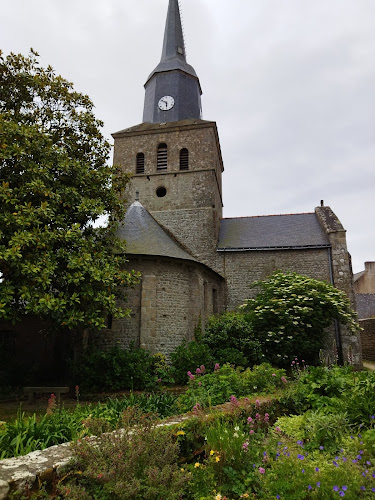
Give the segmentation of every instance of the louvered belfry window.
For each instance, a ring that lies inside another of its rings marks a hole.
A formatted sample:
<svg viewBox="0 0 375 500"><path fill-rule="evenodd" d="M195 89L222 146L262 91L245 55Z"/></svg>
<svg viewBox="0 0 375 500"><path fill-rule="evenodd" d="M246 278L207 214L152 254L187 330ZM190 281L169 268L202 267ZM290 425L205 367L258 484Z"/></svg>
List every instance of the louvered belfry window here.
<svg viewBox="0 0 375 500"><path fill-rule="evenodd" d="M167 170L168 156L168 151L167 146L165 143L161 143L158 147L157 160L157 170L160 171Z"/></svg>
<svg viewBox="0 0 375 500"><path fill-rule="evenodd" d="M184 148L180 150L180 170L188 170L189 168L189 153L188 149Z"/></svg>
<svg viewBox="0 0 375 500"><path fill-rule="evenodd" d="M144 153L138 153L136 157L136 174L140 174L144 173L145 169L145 157Z"/></svg>

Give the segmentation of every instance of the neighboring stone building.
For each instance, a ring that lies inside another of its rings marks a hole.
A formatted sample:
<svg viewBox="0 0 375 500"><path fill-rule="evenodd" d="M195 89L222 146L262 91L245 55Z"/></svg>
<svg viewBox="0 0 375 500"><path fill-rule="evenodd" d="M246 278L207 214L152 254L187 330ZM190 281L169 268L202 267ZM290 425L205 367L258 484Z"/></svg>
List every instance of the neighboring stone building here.
<svg viewBox="0 0 375 500"><path fill-rule="evenodd" d="M346 232L332 210L322 204L311 213L222 219L222 173L224 169L216 123L201 119L201 86L194 69L187 64L178 1L170 0L161 61L146 81L143 123L114 134L114 162L133 175L127 193L127 213L120 235L126 240L129 267L142 272L141 286L129 291L128 303L132 310L131 318L113 321L111 332L99 336L103 344L116 343L125 346L131 343L169 354L183 339L192 340L195 329L212 314L236 308L251 294L249 286L253 281L265 278L277 269L290 270L332 283L347 293L354 304L351 263L346 244ZM357 365L361 364L359 340L337 325L335 335L344 355L352 348Z"/></svg>
<svg viewBox="0 0 375 500"><path fill-rule="evenodd" d="M357 311L361 326L363 330L361 333L363 355L363 359L370 361L375 361L375 262L365 262L365 270L354 275L354 290L356 295Z"/></svg>

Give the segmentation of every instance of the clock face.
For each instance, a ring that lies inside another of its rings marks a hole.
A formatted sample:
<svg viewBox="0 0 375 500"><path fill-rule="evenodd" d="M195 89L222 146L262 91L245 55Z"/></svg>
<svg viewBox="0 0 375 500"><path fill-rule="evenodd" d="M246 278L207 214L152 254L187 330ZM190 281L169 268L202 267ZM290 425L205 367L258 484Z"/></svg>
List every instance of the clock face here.
<svg viewBox="0 0 375 500"><path fill-rule="evenodd" d="M174 98L171 96L165 96L161 98L158 103L158 106L160 110L166 111L170 110L174 106L175 102Z"/></svg>

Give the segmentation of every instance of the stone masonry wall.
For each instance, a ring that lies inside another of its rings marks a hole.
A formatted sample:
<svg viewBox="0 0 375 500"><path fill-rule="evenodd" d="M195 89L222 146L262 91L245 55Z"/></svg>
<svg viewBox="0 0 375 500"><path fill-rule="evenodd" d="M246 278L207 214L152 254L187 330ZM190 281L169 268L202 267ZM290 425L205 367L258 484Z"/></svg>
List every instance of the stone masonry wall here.
<svg viewBox="0 0 375 500"><path fill-rule="evenodd" d="M195 330L200 320L203 327L207 318L214 313L216 307L216 313L224 310L224 285L222 279L203 265L175 259L163 258L132 257L128 256L130 260L129 265L142 273L142 278L140 284L128 292L128 300L126 305L132 309L130 317L113 321L111 330L103 331L95 336L95 344L107 348L115 344L127 349L132 341L138 347L145 347L153 353L161 352L168 356L184 340L192 340Z"/></svg>
<svg viewBox="0 0 375 500"><path fill-rule="evenodd" d="M133 174L126 192L126 205L132 203L139 191L139 201L163 227L170 231L180 244L199 260L215 269L216 247L222 214L222 186L221 175L223 167L215 122L198 122L192 123L178 122L178 124L155 124L150 128L135 131L131 129L115 135L114 163L120 165L123 170ZM157 151L159 143L166 143L168 147L168 168L164 171L157 171ZM187 148L189 152L189 171L179 171L179 157L181 148ZM141 151L145 156L145 174L135 174L136 155ZM157 195L157 190L162 187L166 189L166 195L161 197Z"/></svg>
<svg viewBox="0 0 375 500"><path fill-rule="evenodd" d="M364 329L361 333L362 355L364 360L369 361L375 361L375 318L371 319L359 320L360 326Z"/></svg>
<svg viewBox="0 0 375 500"><path fill-rule="evenodd" d="M227 280L228 295L227 300L227 305L228 309L233 309L244 303L246 299L255 295L256 291L248 287L255 281L265 279L276 270L292 271L307 275L313 278L323 280L330 282L329 268L328 249L312 249L310 250L289 250L267 251L227 252L222 252L218 253L222 258L222 273Z"/></svg>
<svg viewBox="0 0 375 500"><path fill-rule="evenodd" d="M353 309L356 310L356 303L353 282L353 275L350 255L347 248L346 235L346 231L339 220L330 207L321 206L315 209L317 216L322 227L325 231L329 239L331 246L332 265L333 277L333 285L337 288L345 292L349 298ZM343 325L339 325L343 356L345 360L349 352L352 351L355 366L360 369L362 366L361 335L354 335Z"/></svg>

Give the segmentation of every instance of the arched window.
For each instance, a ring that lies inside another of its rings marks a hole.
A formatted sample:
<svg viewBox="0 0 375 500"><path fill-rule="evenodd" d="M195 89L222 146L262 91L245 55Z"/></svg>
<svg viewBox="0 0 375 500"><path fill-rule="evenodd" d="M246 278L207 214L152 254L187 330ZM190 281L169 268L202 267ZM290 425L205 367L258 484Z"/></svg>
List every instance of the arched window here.
<svg viewBox="0 0 375 500"><path fill-rule="evenodd" d="M157 158L157 170L160 171L167 170L168 156L168 151L167 146L165 143L161 143L158 147Z"/></svg>
<svg viewBox="0 0 375 500"><path fill-rule="evenodd" d="M189 168L189 153L188 149L184 148L180 150L180 170L188 170Z"/></svg>
<svg viewBox="0 0 375 500"><path fill-rule="evenodd" d="M140 174L144 173L145 169L145 157L144 153L138 153L136 157L136 174Z"/></svg>

